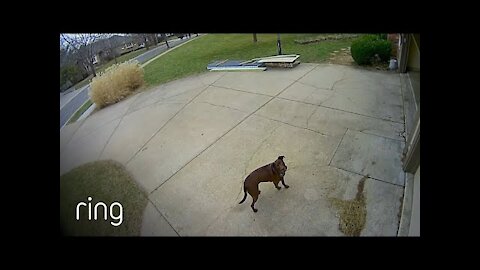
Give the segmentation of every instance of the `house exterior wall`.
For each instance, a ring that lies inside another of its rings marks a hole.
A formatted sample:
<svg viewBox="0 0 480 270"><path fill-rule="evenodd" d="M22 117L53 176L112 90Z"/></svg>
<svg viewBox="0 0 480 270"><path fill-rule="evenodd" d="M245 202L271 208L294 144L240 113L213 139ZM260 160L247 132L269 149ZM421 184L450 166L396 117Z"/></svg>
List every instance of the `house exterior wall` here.
<svg viewBox="0 0 480 270"><path fill-rule="evenodd" d="M417 38L414 34L410 40L409 49L409 53L407 63L408 70L415 71L419 71L420 69L420 49L418 45L418 41L419 37L418 35Z"/></svg>

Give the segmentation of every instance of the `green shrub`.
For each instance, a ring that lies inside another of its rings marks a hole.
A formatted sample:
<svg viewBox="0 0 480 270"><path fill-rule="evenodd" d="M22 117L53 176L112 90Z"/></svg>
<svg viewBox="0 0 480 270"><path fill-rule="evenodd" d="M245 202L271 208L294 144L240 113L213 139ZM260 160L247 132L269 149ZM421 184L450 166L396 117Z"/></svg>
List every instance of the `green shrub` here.
<svg viewBox="0 0 480 270"><path fill-rule="evenodd" d="M387 40L382 39L377 35L367 35L360 38L353 42L351 46L351 54L356 63L360 65L366 65L371 64L374 59L377 54L381 61L388 61L391 54L391 42Z"/></svg>
<svg viewBox="0 0 480 270"><path fill-rule="evenodd" d="M64 85L65 84L69 81L72 83L75 83L82 79L82 75L80 70L76 66L72 65L64 67L63 66L60 70L60 86Z"/></svg>
<svg viewBox="0 0 480 270"><path fill-rule="evenodd" d="M138 88L144 84L144 69L135 61L128 61L123 63L110 66L106 71L98 75L92 79L90 96L91 100L100 108L117 102L127 97Z"/></svg>
<svg viewBox="0 0 480 270"><path fill-rule="evenodd" d="M378 34L379 38L379 39L386 40L387 40L387 34L385 33L381 33L383 34Z"/></svg>

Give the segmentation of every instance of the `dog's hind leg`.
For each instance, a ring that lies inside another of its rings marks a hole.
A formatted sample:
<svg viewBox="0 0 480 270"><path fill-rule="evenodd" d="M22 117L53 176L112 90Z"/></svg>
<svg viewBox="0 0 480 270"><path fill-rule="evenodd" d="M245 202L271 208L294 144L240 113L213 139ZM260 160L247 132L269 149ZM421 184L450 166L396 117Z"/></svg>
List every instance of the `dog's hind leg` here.
<svg viewBox="0 0 480 270"><path fill-rule="evenodd" d="M249 192L252 197L253 201L252 202L251 207L254 212L257 212L258 210L259 209L255 209L254 205L258 199L258 197L259 193L256 193L252 194Z"/></svg>

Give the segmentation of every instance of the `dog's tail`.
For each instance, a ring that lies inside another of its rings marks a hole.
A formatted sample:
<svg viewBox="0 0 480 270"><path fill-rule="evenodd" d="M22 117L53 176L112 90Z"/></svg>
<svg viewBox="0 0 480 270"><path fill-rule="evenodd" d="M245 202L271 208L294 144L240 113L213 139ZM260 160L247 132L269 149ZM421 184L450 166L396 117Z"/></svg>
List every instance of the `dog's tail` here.
<svg viewBox="0 0 480 270"><path fill-rule="evenodd" d="M245 187L245 185L243 189L244 191L244 195L243 199L238 203L241 204L245 201L247 197L247 193Z"/></svg>

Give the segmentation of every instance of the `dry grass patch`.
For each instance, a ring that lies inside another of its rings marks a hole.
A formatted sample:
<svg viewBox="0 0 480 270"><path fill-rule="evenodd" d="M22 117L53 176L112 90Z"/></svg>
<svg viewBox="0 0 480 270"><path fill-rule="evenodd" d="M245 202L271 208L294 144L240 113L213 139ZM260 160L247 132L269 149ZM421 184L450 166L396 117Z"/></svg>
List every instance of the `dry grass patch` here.
<svg viewBox="0 0 480 270"><path fill-rule="evenodd" d="M120 64L113 65L93 79L91 85L90 99L100 108L113 104L127 97L144 84L144 71L137 61L128 61Z"/></svg>
<svg viewBox="0 0 480 270"><path fill-rule="evenodd" d="M335 198L331 199L333 205L339 209L340 218L339 219L339 228L341 232L348 236L360 236L361 232L365 226L366 216L367 211L366 206L365 197L363 192L365 180L369 177L365 175L360 181L358 185L358 190L355 199L351 200L342 200Z"/></svg>

